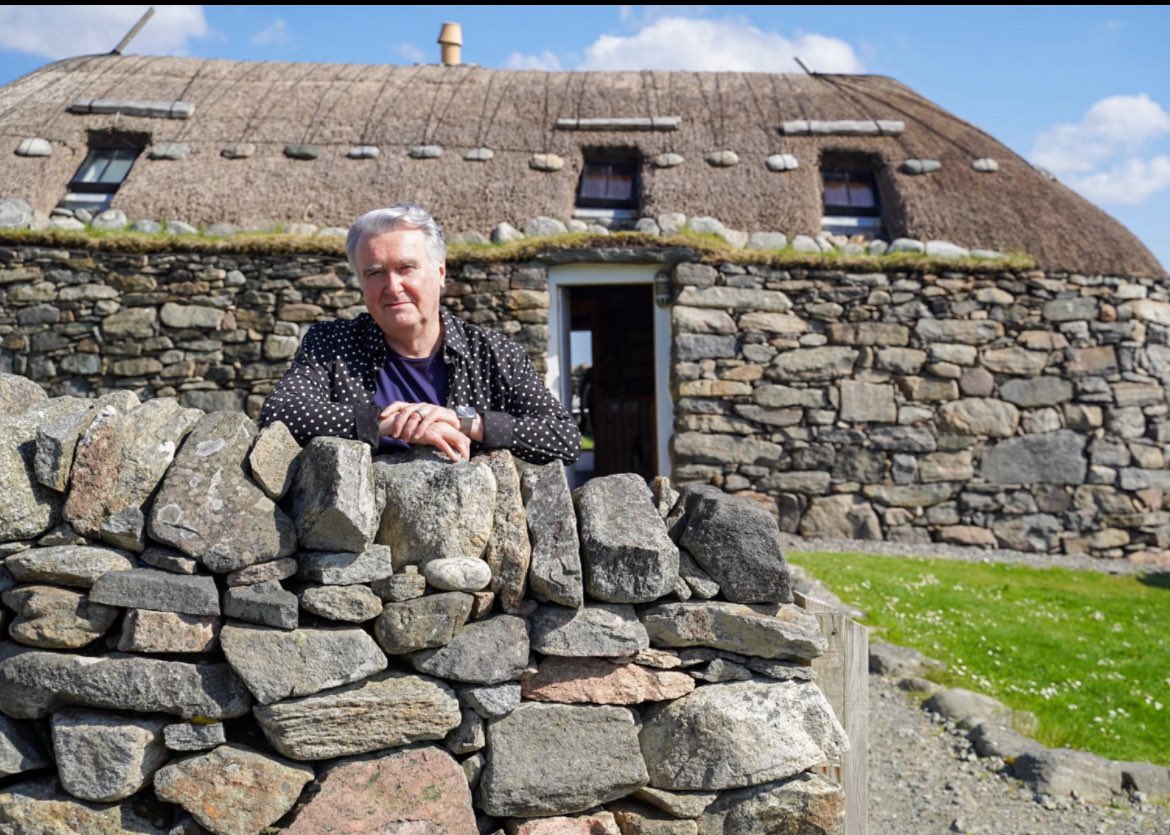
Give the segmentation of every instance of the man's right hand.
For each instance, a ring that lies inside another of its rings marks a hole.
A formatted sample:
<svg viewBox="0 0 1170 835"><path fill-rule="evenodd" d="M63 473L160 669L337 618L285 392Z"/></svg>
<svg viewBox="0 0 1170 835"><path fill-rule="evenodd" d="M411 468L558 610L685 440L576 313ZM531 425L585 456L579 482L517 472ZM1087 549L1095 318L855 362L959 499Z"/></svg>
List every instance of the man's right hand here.
<svg viewBox="0 0 1170 835"><path fill-rule="evenodd" d="M447 423L435 422L414 442L430 445L438 449L449 457L455 463L469 461L471 440L457 428L452 427Z"/></svg>
<svg viewBox="0 0 1170 835"><path fill-rule="evenodd" d="M471 439L459 430L457 419L451 410L429 404L412 404L397 402L385 408L380 414L379 429L380 435L398 438L412 444L430 445L438 449L455 462L469 460Z"/></svg>

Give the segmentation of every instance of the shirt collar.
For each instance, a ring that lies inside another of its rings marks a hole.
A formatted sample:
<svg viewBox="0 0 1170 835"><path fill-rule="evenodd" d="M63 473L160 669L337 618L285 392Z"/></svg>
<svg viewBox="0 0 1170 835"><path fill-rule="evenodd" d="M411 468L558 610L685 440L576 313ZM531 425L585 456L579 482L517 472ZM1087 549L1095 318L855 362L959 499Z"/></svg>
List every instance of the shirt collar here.
<svg viewBox="0 0 1170 835"><path fill-rule="evenodd" d="M466 358L468 354L468 348L463 328L463 322L445 310L441 310L440 314L443 327L443 349L445 357L450 352Z"/></svg>

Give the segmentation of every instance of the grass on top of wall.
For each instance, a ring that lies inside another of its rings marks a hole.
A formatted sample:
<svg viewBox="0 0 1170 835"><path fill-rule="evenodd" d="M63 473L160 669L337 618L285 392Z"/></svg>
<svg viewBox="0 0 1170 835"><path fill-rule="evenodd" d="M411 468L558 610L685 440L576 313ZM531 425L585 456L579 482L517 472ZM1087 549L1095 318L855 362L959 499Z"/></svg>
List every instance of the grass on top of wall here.
<svg viewBox="0 0 1170 835"><path fill-rule="evenodd" d="M673 236L657 236L639 232L618 232L608 235L583 232L544 236L497 244L449 244L447 261L453 265L473 263L503 263L535 260L549 253L591 249L682 249L686 257L712 264L728 263L765 266L786 269L838 270L854 272L928 271L1010 272L1034 269L1035 259L1020 253L1012 253L996 259L961 258L941 259L916 253L902 252L879 255L847 255L837 252L814 254L797 252L789 246L778 250L735 249L716 235L685 230ZM87 230L0 230L0 245L53 247L138 254L177 252L206 253L239 253L253 256L307 254L345 256L345 238L333 236L300 236L274 232L243 232L229 236L185 235L181 234Z"/></svg>
<svg viewBox="0 0 1170 835"><path fill-rule="evenodd" d="M948 665L946 670L929 676L942 683L990 695L1013 708L1034 712L1039 720L1038 740L1047 746L1085 749L1114 760L1170 763L1170 574L1115 576L1096 572L948 560L844 553L792 553L788 559L817 577L843 599L865 611L872 639L912 647Z"/></svg>

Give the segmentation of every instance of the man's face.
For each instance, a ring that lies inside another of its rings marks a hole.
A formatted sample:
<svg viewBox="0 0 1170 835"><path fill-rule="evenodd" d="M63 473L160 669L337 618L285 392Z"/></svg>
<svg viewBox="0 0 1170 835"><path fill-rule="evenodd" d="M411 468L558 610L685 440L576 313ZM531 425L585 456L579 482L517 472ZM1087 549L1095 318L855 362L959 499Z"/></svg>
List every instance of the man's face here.
<svg viewBox="0 0 1170 835"><path fill-rule="evenodd" d="M424 233L414 229L399 229L361 238L355 251L355 261L366 307L386 336L395 342L408 343L416 337L434 333L439 324L440 296L445 276L445 264L435 264L427 252Z"/></svg>

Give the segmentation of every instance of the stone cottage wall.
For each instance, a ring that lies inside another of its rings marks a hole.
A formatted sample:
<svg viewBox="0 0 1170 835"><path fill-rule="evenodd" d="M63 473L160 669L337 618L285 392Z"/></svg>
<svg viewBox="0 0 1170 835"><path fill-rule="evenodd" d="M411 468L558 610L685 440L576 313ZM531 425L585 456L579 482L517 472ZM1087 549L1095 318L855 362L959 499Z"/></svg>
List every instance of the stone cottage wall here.
<svg viewBox="0 0 1170 835"><path fill-rule="evenodd" d="M865 274L683 264L674 270L679 292L673 311L677 396L674 476L679 482L710 481L733 493L755 496L776 509L782 529L810 536L868 538L910 542L938 541L1154 560L1170 545L1166 458L1170 432L1166 387L1170 380L1170 303L1165 282L1082 275L923 273Z"/></svg>
<svg viewBox="0 0 1170 835"><path fill-rule="evenodd" d="M1165 388L1170 370L1170 300L1165 281L1043 273L907 272L868 274L693 263L693 255L678 249L633 253L663 259L674 280L673 390L675 399L674 478L681 483L708 483L760 500L786 531L818 536L946 542L1157 560L1170 548L1165 445L1170 438ZM361 295L341 257L189 253L129 255L12 246L0 248L0 368L40 382L51 393L91 396L128 388L143 397L177 396L184 405L206 409L243 409L254 418L312 320L361 313ZM547 258L515 264L452 264L444 303L460 315L510 334L543 370L548 336L548 264L571 255L552 252ZM571 254L577 261L630 260L599 251Z"/></svg>
<svg viewBox="0 0 1170 835"><path fill-rule="evenodd" d="M570 494L562 465L526 466L502 450L454 465L428 452L373 458L361 442L319 437L301 450L281 423L261 431L241 412L204 413L164 396L143 402L125 389L96 399L50 398L24 378L0 374L0 776L0 830L18 832L260 833L382 832L511 833L746 833L766 830L842 833L844 805L841 787L812 769L839 760L849 746L809 664L828 647L815 617L795 605L776 523L763 509L708 486L674 492L663 478L650 487L636 474L598 478Z"/></svg>

